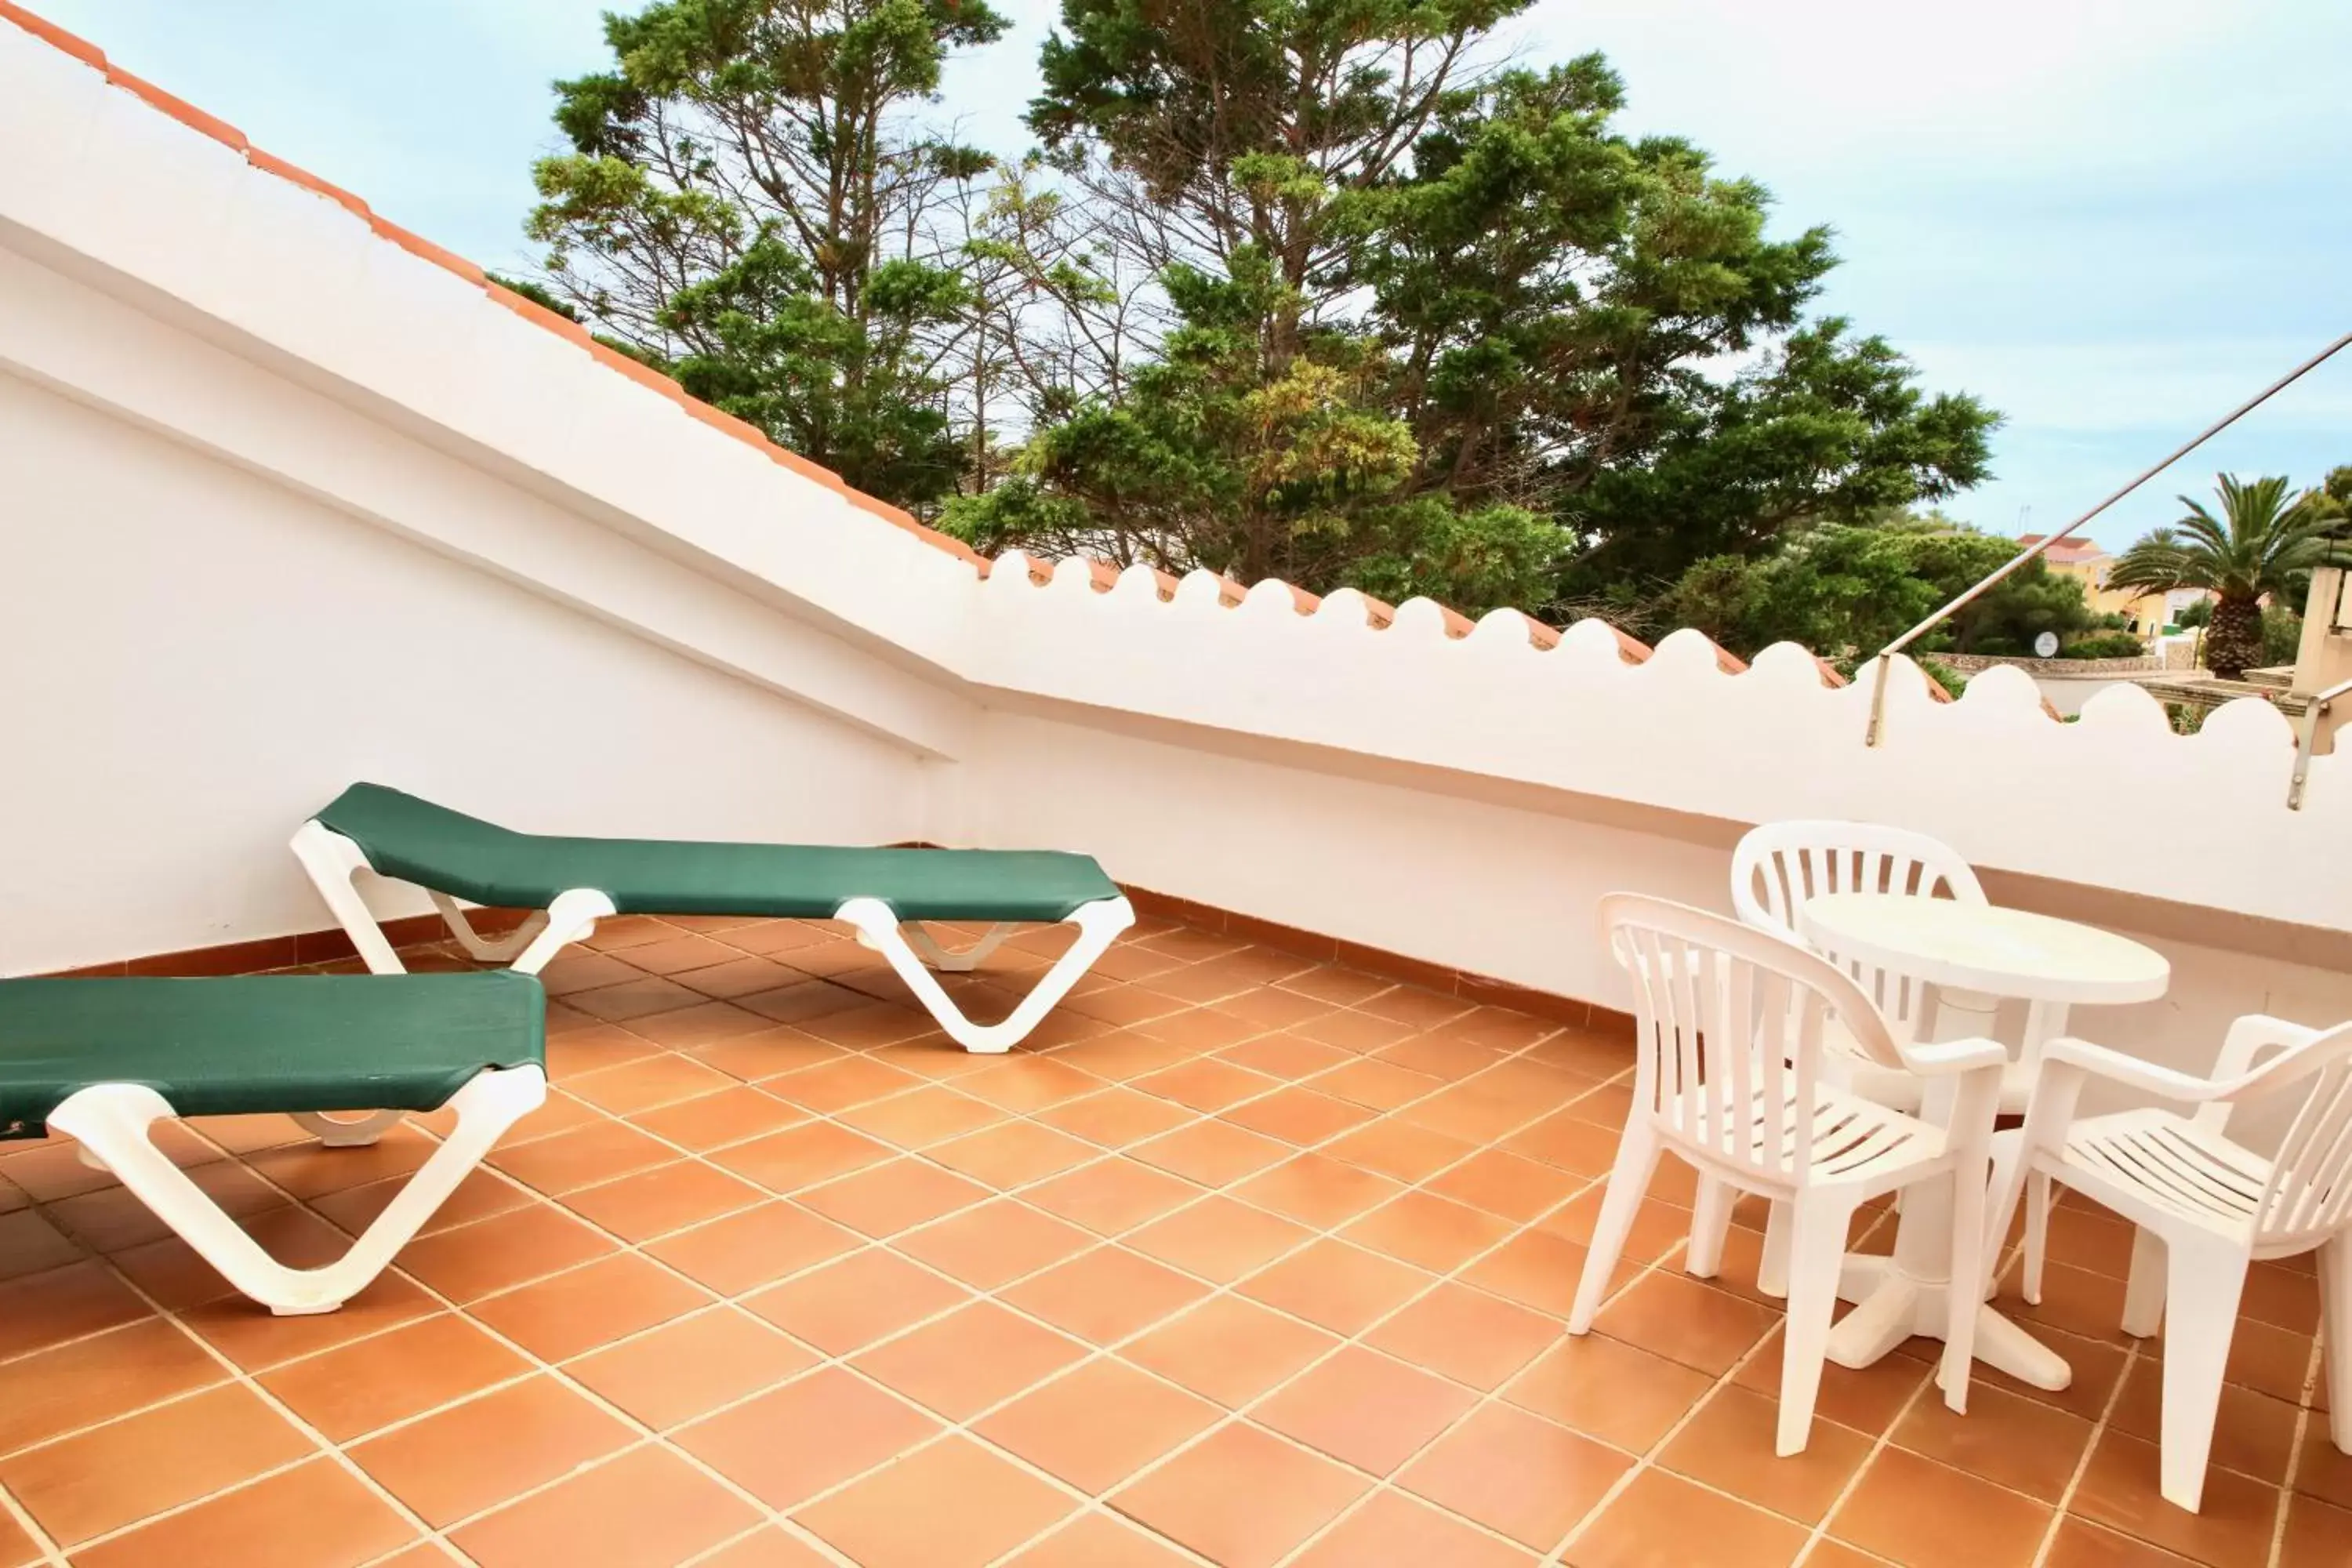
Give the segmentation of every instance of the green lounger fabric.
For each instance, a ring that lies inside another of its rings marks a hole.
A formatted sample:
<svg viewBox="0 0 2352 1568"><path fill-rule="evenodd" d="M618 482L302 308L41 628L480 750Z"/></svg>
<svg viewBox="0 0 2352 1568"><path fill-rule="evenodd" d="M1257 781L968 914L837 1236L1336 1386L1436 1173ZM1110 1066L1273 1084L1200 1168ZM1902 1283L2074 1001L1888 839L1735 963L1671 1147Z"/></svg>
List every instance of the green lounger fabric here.
<svg viewBox="0 0 2352 1568"><path fill-rule="evenodd" d="M99 1083L136 1083L154 1088L183 1117L279 1111L436 1109L485 1068L544 1064L544 995L537 977L508 971L413 975L311 975L184 979L142 978L0 980L0 1138L39 1138L56 1105L79 1089Z"/></svg>
<svg viewBox="0 0 2352 1568"><path fill-rule="evenodd" d="M544 837L514 832L383 786L359 783L316 816L326 827L354 841L376 872L488 906L539 909L572 888L603 891L622 913L830 918L844 901L860 896L880 899L903 921L1059 921L1085 904L1118 896L1118 889L1088 857L1052 852L877 848Z"/></svg>

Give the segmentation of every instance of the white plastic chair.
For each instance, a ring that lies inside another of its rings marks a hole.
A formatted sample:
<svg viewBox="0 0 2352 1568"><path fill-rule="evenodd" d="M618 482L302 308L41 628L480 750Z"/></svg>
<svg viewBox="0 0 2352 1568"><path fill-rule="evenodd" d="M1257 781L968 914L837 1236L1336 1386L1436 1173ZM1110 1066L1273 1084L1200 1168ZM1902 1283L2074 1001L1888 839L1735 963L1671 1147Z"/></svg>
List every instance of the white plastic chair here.
<svg viewBox="0 0 2352 1568"><path fill-rule="evenodd" d="M1731 901L1742 921L1804 947L1798 914L1811 898L1833 892L1884 892L1948 898L1977 906L1990 902L1972 868L1958 852L1927 835L1875 824L1834 820L1797 820L1761 825L1746 834L1734 849ZM1927 1037L1933 1025L1930 988L1899 975L1853 963L1846 970L1873 999L1895 1038L1907 1040ZM1860 1058L1833 1021L1830 1034L1844 1085L1885 1105L1916 1111L1923 1090L1916 1078ZM2023 1059L2010 1066L2003 1088L2003 1112L2021 1115L2031 1096L2034 1030L2030 1026Z"/></svg>
<svg viewBox="0 0 2352 1568"><path fill-rule="evenodd" d="M1979 906L1990 902L1971 866L1958 852L1928 835L1876 824L1832 819L1799 819L1761 825L1744 835L1734 849L1731 892L1734 910L1744 923L1810 950L1799 928L1800 911L1812 897L1832 893L1868 891L1944 897ZM1840 1021L1832 1017L1824 1026L1830 1049L1824 1067L1830 1081L1883 1105L1916 1114L1923 1106L1924 1084L1910 1072L1869 1060ZM1893 1037L1906 1043L1933 1032L1930 988L1906 977L1854 963L1844 969L1870 996ZM2031 1099L2037 1034L2047 1026L2037 1010L2020 1058L2005 1065L2000 1110L2020 1116ZM1727 1194L1703 1184L1695 1212L1694 1247L1719 1254L1731 1216ZM1776 1205L1768 1221L1759 1289L1773 1297L1784 1293L1787 1215Z"/></svg>
<svg viewBox="0 0 2352 1568"><path fill-rule="evenodd" d="M1616 892L1601 900L1601 931L1633 978L1639 1029L1635 1091L1568 1326L1570 1333L1588 1332L1662 1151L1675 1152L1721 1190L1740 1189L1788 1205L1791 1216L1786 1331L1776 1452L1801 1453L1808 1439L1852 1217L1868 1199L1924 1180L1954 1180L1953 1328L1938 1377L1950 1408L1964 1410L1976 1312L1985 1274L1981 1255L1988 1148L2002 1051L1985 1039L1918 1046L1898 1044L1855 984L1824 959L1718 915L1645 896ZM1858 1047L1871 1061L1927 1075L1959 1075L1950 1132L1833 1086L1823 1074L1823 1022L1832 1012L1845 1019ZM1719 1258L1720 1230L1695 1234L1689 1270L1711 1276Z"/></svg>
<svg viewBox="0 0 2352 1568"><path fill-rule="evenodd" d="M2190 1512L2199 1510L2226 1363L2250 1263L2318 1250L2331 1437L2339 1451L2352 1455L2352 1023L2322 1031L2257 1015L2240 1017L2230 1029L2211 1079L2200 1079L2075 1038L2053 1039L2044 1048L2041 1081L2026 1121L2019 1157L2005 1179L1995 1236L2005 1236L2022 1188L2028 1205L2023 1288L2028 1301L2041 1300L2051 1181L2054 1178L2137 1226L2122 1328L2138 1338L2152 1335L2169 1312L2163 1372L2160 1489L2165 1500ZM2300 1086L2303 1100L2273 1158L2264 1158L2225 1135L2232 1106ZM2151 1107L2075 1120L2081 1089L2094 1077L2196 1110L2189 1115Z"/></svg>

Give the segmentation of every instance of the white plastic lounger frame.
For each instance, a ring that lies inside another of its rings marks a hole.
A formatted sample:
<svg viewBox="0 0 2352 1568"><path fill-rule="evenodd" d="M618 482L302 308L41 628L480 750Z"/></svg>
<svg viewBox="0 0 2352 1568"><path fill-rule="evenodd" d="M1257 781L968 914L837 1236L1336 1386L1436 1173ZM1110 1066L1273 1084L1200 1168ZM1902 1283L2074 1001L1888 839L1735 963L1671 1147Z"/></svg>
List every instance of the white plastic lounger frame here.
<svg viewBox="0 0 2352 1568"><path fill-rule="evenodd" d="M596 921L617 913L609 897L593 889L572 889L558 896L546 910L532 913L509 937L487 939L475 931L456 901L436 891L431 895L446 925L468 955L488 963L512 959L511 968L536 975L562 948L593 933ZM291 839L291 848L372 973L404 973L405 969L353 883L359 871L373 871L356 842L313 819L305 823Z"/></svg>
<svg viewBox="0 0 2352 1568"><path fill-rule="evenodd" d="M910 923L902 927L909 946L924 964L935 970L950 973L968 973L994 952L1018 928L1015 923L1006 922L993 925L969 947L960 952L950 952L940 946L934 936L922 926Z"/></svg>
<svg viewBox="0 0 2352 1568"><path fill-rule="evenodd" d="M1026 1037L1136 917L1128 899L1117 896L1080 906L1062 921L1078 929L1076 942L1050 966L1010 1016L995 1025L976 1025L962 1013L925 964L952 973L971 970L994 951L1014 929L1001 923L961 952L949 952L918 925L902 925L886 902L862 896L845 900L832 917L852 926L863 942L880 952L950 1037L973 1053L1003 1053ZM562 893L505 939L490 939L475 932L457 902L437 891L431 895L446 923L467 953L486 963L512 959L511 968L535 974L565 947L592 934L597 921L617 912L609 896L594 889L574 889ZM313 819L298 830L290 847L373 973L402 973L404 968L352 882L357 872L373 869L356 843ZM307 1119L303 1124L331 1142L339 1123ZM370 1122L339 1124L364 1131Z"/></svg>
<svg viewBox="0 0 2352 1568"><path fill-rule="evenodd" d="M971 1052L1003 1053L1028 1035L1135 918L1132 905L1122 896L1082 905L1060 922L1077 927L1077 940L1048 968L1008 1017L994 1025L974 1025L948 995L908 939L910 931L923 951L947 959L940 968L969 971L1010 931L997 927L964 953L945 955L919 927L902 927L888 905L874 898L855 898L842 903L833 917L852 926L865 942L878 951L949 1036Z"/></svg>
<svg viewBox="0 0 2352 1568"><path fill-rule="evenodd" d="M49 1116L48 1126L80 1142L85 1160L108 1169L233 1286L281 1316L330 1312L370 1284L517 1120L543 1103L547 1082L539 1066L484 1069L446 1102L457 1114L457 1125L339 1261L313 1269L290 1268L274 1260L151 1140L150 1125L178 1113L152 1087L124 1082L92 1085L67 1097Z"/></svg>

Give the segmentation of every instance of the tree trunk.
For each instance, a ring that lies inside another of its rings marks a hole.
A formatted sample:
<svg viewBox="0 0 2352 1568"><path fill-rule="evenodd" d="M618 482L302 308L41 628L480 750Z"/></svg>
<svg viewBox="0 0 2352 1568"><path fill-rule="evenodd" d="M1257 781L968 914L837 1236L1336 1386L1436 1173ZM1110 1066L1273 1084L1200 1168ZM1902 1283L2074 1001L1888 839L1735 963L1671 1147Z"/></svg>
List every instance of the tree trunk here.
<svg viewBox="0 0 2352 1568"><path fill-rule="evenodd" d="M2247 668L2260 664L2263 645L2259 602L2252 599L2224 597L2215 600L2205 644L2205 663L2213 675L2227 679L2242 679Z"/></svg>

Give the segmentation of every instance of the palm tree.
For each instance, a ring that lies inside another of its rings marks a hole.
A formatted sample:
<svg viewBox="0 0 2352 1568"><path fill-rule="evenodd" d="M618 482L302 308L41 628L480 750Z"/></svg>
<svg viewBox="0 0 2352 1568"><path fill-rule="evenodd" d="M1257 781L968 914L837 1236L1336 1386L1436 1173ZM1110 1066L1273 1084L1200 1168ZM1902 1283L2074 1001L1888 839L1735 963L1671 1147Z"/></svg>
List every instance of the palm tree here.
<svg viewBox="0 0 2352 1568"><path fill-rule="evenodd" d="M2187 512L2174 527L2155 530L2123 552L2108 574L2108 586L2165 592L2185 588L2204 588L2215 596L2206 646L2206 663L2215 675L2235 680L2262 658L2261 600L2268 595L2291 602L2313 567L2340 560L2339 521L2314 500L2315 491L2292 496L2285 476L2269 476L2242 483L2231 475L2217 476L2222 515L2218 519L2202 505L2182 495Z"/></svg>

